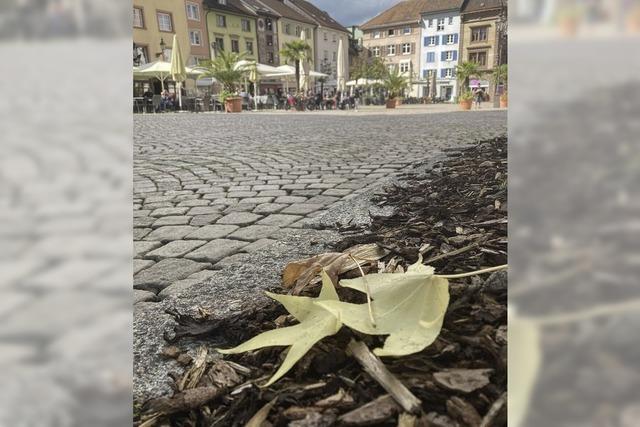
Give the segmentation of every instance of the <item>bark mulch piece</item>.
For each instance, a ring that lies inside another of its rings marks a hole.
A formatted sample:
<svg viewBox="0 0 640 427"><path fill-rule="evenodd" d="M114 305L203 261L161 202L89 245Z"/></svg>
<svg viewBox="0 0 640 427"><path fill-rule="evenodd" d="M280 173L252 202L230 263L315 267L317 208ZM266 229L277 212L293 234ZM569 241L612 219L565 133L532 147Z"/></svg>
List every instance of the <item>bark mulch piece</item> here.
<svg viewBox="0 0 640 427"><path fill-rule="evenodd" d="M383 358L384 364L422 403L418 414L406 414L396 402L345 350L354 337L371 348L382 345L385 338L362 335L345 327L336 335L322 340L283 378L268 388L260 388L282 361L282 348L269 348L221 358L213 348L234 346L264 331L293 324L293 319L276 303L261 307L250 307L237 318L214 322L205 315L198 319L173 313L179 325L165 337L170 343L163 353L186 365L186 374L175 377L175 396L147 402L135 413L134 425L210 426L266 425L285 426L373 425L384 426L506 426L507 343L506 338L506 273L500 272L487 277L473 277L450 281L451 300L440 337L422 352L399 358ZM374 201L381 206L392 206L396 213L389 217L375 217L369 229L344 229L345 239L335 250L342 251L356 244L374 242L391 252L383 258L362 267L369 273L380 271L402 271L423 252L425 263L435 267L438 273L459 273L504 264L507 258L507 188L507 139L499 137L462 150L447 151L447 158L425 172L408 173L400 179L401 184L389 189ZM185 356L186 343L202 345L196 356ZM304 289L303 294L317 294L317 285ZM352 299L347 289L339 289L341 298ZM340 277L353 277L360 274L356 269Z"/></svg>

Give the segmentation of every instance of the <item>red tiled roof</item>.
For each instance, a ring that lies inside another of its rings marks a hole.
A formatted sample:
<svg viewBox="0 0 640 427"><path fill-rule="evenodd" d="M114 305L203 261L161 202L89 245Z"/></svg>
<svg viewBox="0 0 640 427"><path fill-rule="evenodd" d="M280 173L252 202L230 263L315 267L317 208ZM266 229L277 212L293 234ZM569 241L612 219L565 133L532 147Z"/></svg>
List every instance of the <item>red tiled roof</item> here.
<svg viewBox="0 0 640 427"><path fill-rule="evenodd" d="M397 24L418 23L422 13L443 11L461 8L464 0L405 0L382 12L373 18L361 25L361 30L367 30Z"/></svg>
<svg viewBox="0 0 640 427"><path fill-rule="evenodd" d="M344 32L349 32L346 28L339 23L326 12L320 9L314 5L310 2L305 0L288 0L297 7L303 12L310 17L319 25L329 28Z"/></svg>

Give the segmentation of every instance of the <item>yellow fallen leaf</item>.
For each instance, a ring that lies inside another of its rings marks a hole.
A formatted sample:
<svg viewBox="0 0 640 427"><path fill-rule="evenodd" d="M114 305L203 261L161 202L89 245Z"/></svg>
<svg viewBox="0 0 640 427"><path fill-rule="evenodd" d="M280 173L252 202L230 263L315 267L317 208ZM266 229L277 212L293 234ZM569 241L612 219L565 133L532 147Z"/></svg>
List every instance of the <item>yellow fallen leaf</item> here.
<svg viewBox="0 0 640 427"><path fill-rule="evenodd" d="M315 303L331 312L346 325L360 332L372 335L389 335L382 348L374 349L374 353L379 356L401 356L419 352L435 341L440 332L449 300L448 280L435 276L433 268L422 265L422 256L417 263L409 267L406 273L383 273L367 275L356 279L340 281L342 286L365 292L369 291L372 299L371 303L375 326L371 322L367 304L353 304L337 301L319 301Z"/></svg>
<svg viewBox="0 0 640 427"><path fill-rule="evenodd" d="M281 366L265 386L271 385L289 371L298 360L302 358L313 345L323 338L337 333L343 324L332 314L314 303L318 301L338 301L338 296L332 282L327 273L322 271L322 288L318 298L300 297L267 293L272 298L280 302L300 323L293 326L265 332L234 348L226 350L216 350L224 354L235 354L270 346L291 346Z"/></svg>

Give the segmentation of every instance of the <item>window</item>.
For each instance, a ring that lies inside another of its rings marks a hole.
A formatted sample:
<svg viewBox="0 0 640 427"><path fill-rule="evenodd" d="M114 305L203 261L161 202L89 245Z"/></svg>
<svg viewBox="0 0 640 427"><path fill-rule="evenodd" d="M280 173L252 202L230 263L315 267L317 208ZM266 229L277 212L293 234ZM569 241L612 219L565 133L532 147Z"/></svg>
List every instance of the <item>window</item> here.
<svg viewBox="0 0 640 427"><path fill-rule="evenodd" d="M407 54L411 54L411 43L403 43L402 46L402 54L407 55Z"/></svg>
<svg viewBox="0 0 640 427"><path fill-rule="evenodd" d="M395 29L389 29L387 33L387 34L389 37L393 37L395 34Z"/></svg>
<svg viewBox="0 0 640 427"><path fill-rule="evenodd" d="M285 24L284 26L284 30L285 34L290 35L291 33L291 28L290 24Z"/></svg>
<svg viewBox="0 0 640 427"><path fill-rule="evenodd" d="M380 57L381 51L379 46L376 46L372 47L372 52L373 56L378 57Z"/></svg>
<svg viewBox="0 0 640 427"><path fill-rule="evenodd" d="M186 3L187 18L191 20L200 21L200 12L198 4L192 3Z"/></svg>
<svg viewBox="0 0 640 427"><path fill-rule="evenodd" d="M246 41L245 44L246 50L249 54L253 55L254 52L253 47L253 41Z"/></svg>
<svg viewBox="0 0 640 427"><path fill-rule="evenodd" d="M485 41L487 40L488 26L483 26L485 27L476 27L471 29L471 42L480 42Z"/></svg>
<svg viewBox="0 0 640 427"><path fill-rule="evenodd" d="M433 27L433 19L428 19L427 24L427 25L429 28Z"/></svg>
<svg viewBox="0 0 640 427"><path fill-rule="evenodd" d="M300 26L296 26L295 30L295 34L298 38L301 34L301 28Z"/></svg>
<svg viewBox="0 0 640 427"><path fill-rule="evenodd" d="M272 52L268 52L267 55L267 62L270 63L274 63L274 53Z"/></svg>
<svg viewBox="0 0 640 427"><path fill-rule="evenodd" d="M172 19L172 18L171 14L162 12L158 12L157 14L158 24L159 30L163 32L173 32Z"/></svg>
<svg viewBox="0 0 640 427"><path fill-rule="evenodd" d="M329 55L327 50L325 50L324 53L323 57L325 62L328 62Z"/></svg>
<svg viewBox="0 0 640 427"><path fill-rule="evenodd" d="M222 51L224 51L224 39L220 37L217 37L215 40L215 45L217 50Z"/></svg>
<svg viewBox="0 0 640 427"><path fill-rule="evenodd" d="M337 52L334 51L332 54L333 62L336 62L337 60Z"/></svg>
<svg viewBox="0 0 640 427"><path fill-rule="evenodd" d="M390 56L395 55L396 53L396 46L394 45L388 45L387 48L387 55Z"/></svg>
<svg viewBox="0 0 640 427"><path fill-rule="evenodd" d="M453 69L451 68L447 68L442 70L442 73L443 71L442 77L448 78L452 78L453 76Z"/></svg>
<svg viewBox="0 0 640 427"><path fill-rule="evenodd" d="M218 3L221 5L226 5L227 3L227 1L225 0L218 0Z"/></svg>
<svg viewBox="0 0 640 427"><path fill-rule="evenodd" d="M257 21L257 26L258 30L263 31L264 31L265 25L263 19L259 18Z"/></svg>
<svg viewBox="0 0 640 427"><path fill-rule="evenodd" d="M332 41L335 43L337 41L336 36L334 33L332 36Z"/></svg>
<svg viewBox="0 0 640 427"><path fill-rule="evenodd" d="M328 36L327 32L324 32L323 38L325 42L326 41L328 40Z"/></svg>
<svg viewBox="0 0 640 427"><path fill-rule="evenodd" d="M389 64L388 63L387 68L390 73L393 73L395 70L395 64Z"/></svg>
<svg viewBox="0 0 640 427"><path fill-rule="evenodd" d="M304 30L306 35L307 40L311 40L311 30L308 28L307 28Z"/></svg>
<svg viewBox="0 0 640 427"><path fill-rule="evenodd" d="M411 27L405 27L403 31L404 34L411 34Z"/></svg>
<svg viewBox="0 0 640 427"><path fill-rule="evenodd" d="M226 27L226 16L222 15L216 15L217 26L220 27Z"/></svg>
<svg viewBox="0 0 640 427"><path fill-rule="evenodd" d="M425 46L434 46L438 44L438 36L430 36L425 38Z"/></svg>
<svg viewBox="0 0 640 427"><path fill-rule="evenodd" d="M487 53L486 51L482 51L480 52L470 52L469 55L469 62L473 62L479 65L480 66L486 66L487 62Z"/></svg>
<svg viewBox="0 0 640 427"><path fill-rule="evenodd" d="M447 51L445 52L444 53L444 57L445 61L450 61L454 60L454 51Z"/></svg>
<svg viewBox="0 0 640 427"><path fill-rule="evenodd" d="M429 63L434 63L435 61L435 52L429 52L427 53L426 62Z"/></svg>
<svg viewBox="0 0 640 427"><path fill-rule="evenodd" d="M201 44L201 32L198 30L192 30L190 31L189 32L189 36L191 45L196 46L200 46Z"/></svg>
<svg viewBox="0 0 640 427"><path fill-rule="evenodd" d="M400 72L405 73L409 72L410 68L410 63L408 62L404 62L400 63Z"/></svg>
<svg viewBox="0 0 640 427"><path fill-rule="evenodd" d="M445 19L443 18L439 18L437 21L437 30L440 31L444 30L445 24Z"/></svg>
<svg viewBox="0 0 640 427"><path fill-rule="evenodd" d="M454 42L454 35L452 34L448 34L450 35L445 36L446 44L453 44Z"/></svg>
<svg viewBox="0 0 640 427"><path fill-rule="evenodd" d="M149 62L148 47L146 46L139 45L135 45L133 62L135 66L143 65Z"/></svg>
<svg viewBox="0 0 640 427"><path fill-rule="evenodd" d="M380 31L374 31L373 36L373 38L377 39L380 38L381 34Z"/></svg>
<svg viewBox="0 0 640 427"><path fill-rule="evenodd" d="M266 35L266 40L267 46L273 46L273 35Z"/></svg>
<svg viewBox="0 0 640 427"><path fill-rule="evenodd" d="M138 28L144 28L144 23L143 10L142 8L134 7L133 10L133 27Z"/></svg>
<svg viewBox="0 0 640 427"><path fill-rule="evenodd" d="M453 17L449 17L448 19L448 23L449 25L453 25Z"/></svg>
<svg viewBox="0 0 640 427"><path fill-rule="evenodd" d="M266 24L266 30L269 31L273 31L273 23L271 19L270 18L266 18L265 22Z"/></svg>
<svg viewBox="0 0 640 427"><path fill-rule="evenodd" d="M232 39L231 42L231 51L235 53L239 53L240 52L239 45L239 41L234 39Z"/></svg>
<svg viewBox="0 0 640 427"><path fill-rule="evenodd" d="M242 31L246 32L250 32L251 30L251 25L249 20L247 19L242 19L241 21L241 25Z"/></svg>

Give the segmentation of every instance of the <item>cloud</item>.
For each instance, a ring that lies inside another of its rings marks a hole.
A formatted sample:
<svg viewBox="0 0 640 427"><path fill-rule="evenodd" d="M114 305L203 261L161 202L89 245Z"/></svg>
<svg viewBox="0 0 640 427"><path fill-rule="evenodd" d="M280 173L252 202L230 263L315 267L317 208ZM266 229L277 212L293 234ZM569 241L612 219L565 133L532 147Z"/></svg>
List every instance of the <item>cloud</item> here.
<svg viewBox="0 0 640 427"><path fill-rule="evenodd" d="M326 11L335 19L343 25L348 26L361 24L378 14L399 2L401 0L350 0L346 1L332 0L311 0L315 5L321 9Z"/></svg>

